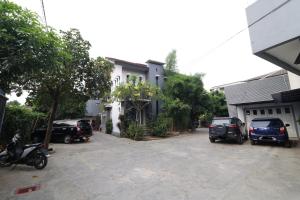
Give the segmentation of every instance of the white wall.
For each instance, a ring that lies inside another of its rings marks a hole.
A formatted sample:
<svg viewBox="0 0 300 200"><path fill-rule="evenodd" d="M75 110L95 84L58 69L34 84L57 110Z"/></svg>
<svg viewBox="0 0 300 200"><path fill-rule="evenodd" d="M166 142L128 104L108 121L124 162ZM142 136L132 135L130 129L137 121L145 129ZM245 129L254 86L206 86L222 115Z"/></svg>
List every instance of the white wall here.
<svg viewBox="0 0 300 200"><path fill-rule="evenodd" d="M246 9L250 36L252 48L253 52L256 53L274 46L281 43L297 37L300 35L300 23L298 23L300 20L300 14L299 10L300 6L300 0L294 0L290 1L286 0L258 0Z"/></svg>
<svg viewBox="0 0 300 200"><path fill-rule="evenodd" d="M113 133L115 133L119 134L120 132L119 128L118 128L117 124L119 121L119 117L121 106L120 102L114 101L116 102L111 103L112 108L111 113L111 117L113 125ZM111 75L112 87L111 86L112 92L113 92L117 85L118 86L122 81L122 66L118 65L114 65L114 69Z"/></svg>
<svg viewBox="0 0 300 200"><path fill-rule="evenodd" d="M288 75L291 89L294 90L292 89L296 89L300 88L300 76L297 75L291 72L288 72Z"/></svg>

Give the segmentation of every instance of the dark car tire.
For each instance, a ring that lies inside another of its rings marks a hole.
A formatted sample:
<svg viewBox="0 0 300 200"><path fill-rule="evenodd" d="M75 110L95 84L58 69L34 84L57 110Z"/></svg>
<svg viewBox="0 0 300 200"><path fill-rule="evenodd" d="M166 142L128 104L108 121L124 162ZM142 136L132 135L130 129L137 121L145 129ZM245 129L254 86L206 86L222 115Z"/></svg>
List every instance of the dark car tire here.
<svg viewBox="0 0 300 200"><path fill-rule="evenodd" d="M289 140L288 140L284 143L284 147L289 148L293 147L292 146L292 142Z"/></svg>
<svg viewBox="0 0 300 200"><path fill-rule="evenodd" d="M244 140L248 140L248 136L247 134L244 136Z"/></svg>
<svg viewBox="0 0 300 200"><path fill-rule="evenodd" d="M65 135L64 140L65 145L66 144L70 144L72 141L72 139L70 135Z"/></svg>
<svg viewBox="0 0 300 200"><path fill-rule="evenodd" d="M215 138L209 138L209 139L211 143L215 143Z"/></svg>
<svg viewBox="0 0 300 200"><path fill-rule="evenodd" d="M34 167L39 170L44 169L46 167L47 163L47 157L42 153L37 153L35 157L34 163Z"/></svg>
<svg viewBox="0 0 300 200"><path fill-rule="evenodd" d="M241 135L239 135L237 139L237 143L241 145L242 143L243 145L243 136Z"/></svg>
<svg viewBox="0 0 300 200"><path fill-rule="evenodd" d="M83 138L78 139L81 141L79 142L83 142L87 141Z"/></svg>
<svg viewBox="0 0 300 200"><path fill-rule="evenodd" d="M251 145L255 145L257 143L253 140L250 140Z"/></svg>

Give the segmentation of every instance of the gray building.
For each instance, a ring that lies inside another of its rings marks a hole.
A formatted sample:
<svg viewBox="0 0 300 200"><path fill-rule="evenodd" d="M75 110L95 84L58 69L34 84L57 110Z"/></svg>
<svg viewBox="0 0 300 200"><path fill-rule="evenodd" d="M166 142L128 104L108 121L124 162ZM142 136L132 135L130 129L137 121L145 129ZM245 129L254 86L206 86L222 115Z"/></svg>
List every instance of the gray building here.
<svg viewBox="0 0 300 200"><path fill-rule="evenodd" d="M5 96L4 92L0 89L0 134L1 136L2 125L5 112L5 107L7 99Z"/></svg>
<svg viewBox="0 0 300 200"><path fill-rule="evenodd" d="M238 84L228 86L224 88L226 99L228 106L229 115L240 118L244 122L245 122L248 128L252 119L262 117L277 117L282 119L286 124L290 124L288 128L289 136L293 139L298 139L299 137L300 126L297 122L300 116L300 103L299 99L300 95L300 89L291 90L291 86L289 76L287 70L281 70L246 80Z"/></svg>

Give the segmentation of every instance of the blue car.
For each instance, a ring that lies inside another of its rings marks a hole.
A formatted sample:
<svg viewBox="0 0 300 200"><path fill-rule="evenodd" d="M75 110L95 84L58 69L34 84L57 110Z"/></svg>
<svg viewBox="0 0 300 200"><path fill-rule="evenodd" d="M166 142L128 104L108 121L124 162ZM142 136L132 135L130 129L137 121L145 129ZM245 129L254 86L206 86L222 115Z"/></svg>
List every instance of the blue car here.
<svg viewBox="0 0 300 200"><path fill-rule="evenodd" d="M282 120L278 118L256 118L254 119L253 119L249 128L249 137L252 145L253 145L261 141L262 142L270 142L287 145L289 147L291 146L289 139L288 133L286 127L290 126L288 125L290 124L284 124Z"/></svg>

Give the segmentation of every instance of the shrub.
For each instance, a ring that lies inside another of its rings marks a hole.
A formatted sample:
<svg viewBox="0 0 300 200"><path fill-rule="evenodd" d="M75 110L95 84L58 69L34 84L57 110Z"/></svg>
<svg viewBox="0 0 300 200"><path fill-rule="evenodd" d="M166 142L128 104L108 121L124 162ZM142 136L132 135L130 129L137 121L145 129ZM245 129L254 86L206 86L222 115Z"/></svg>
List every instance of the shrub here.
<svg viewBox="0 0 300 200"><path fill-rule="evenodd" d="M136 125L135 123L131 123L128 128L126 135L128 138L139 141L140 140L142 140L144 136L144 131L143 127L139 126L141 125Z"/></svg>
<svg viewBox="0 0 300 200"><path fill-rule="evenodd" d="M153 124L152 126L153 126L152 130L151 131L152 135L162 137L166 137L167 135L168 130L171 128L172 120L171 118L168 118L160 115L157 119Z"/></svg>
<svg viewBox="0 0 300 200"><path fill-rule="evenodd" d="M5 109L5 113L0 141L3 144L7 144L11 139L13 137L17 130L21 130L20 131L23 136L25 142L27 143L31 141L31 134L34 128L35 130L35 128L40 125L37 123L44 121L46 117L47 116L43 113L37 112L32 111L31 109L21 105L13 103L8 103L8 104Z"/></svg>
<svg viewBox="0 0 300 200"><path fill-rule="evenodd" d="M106 133L108 134L112 134L113 128L112 120L110 118L106 123Z"/></svg>
<svg viewBox="0 0 300 200"><path fill-rule="evenodd" d="M123 137L127 137L127 133L126 133L128 129L129 125L129 121L127 116L125 115L119 115L119 118L120 122L118 123L118 127L120 131L120 136Z"/></svg>

